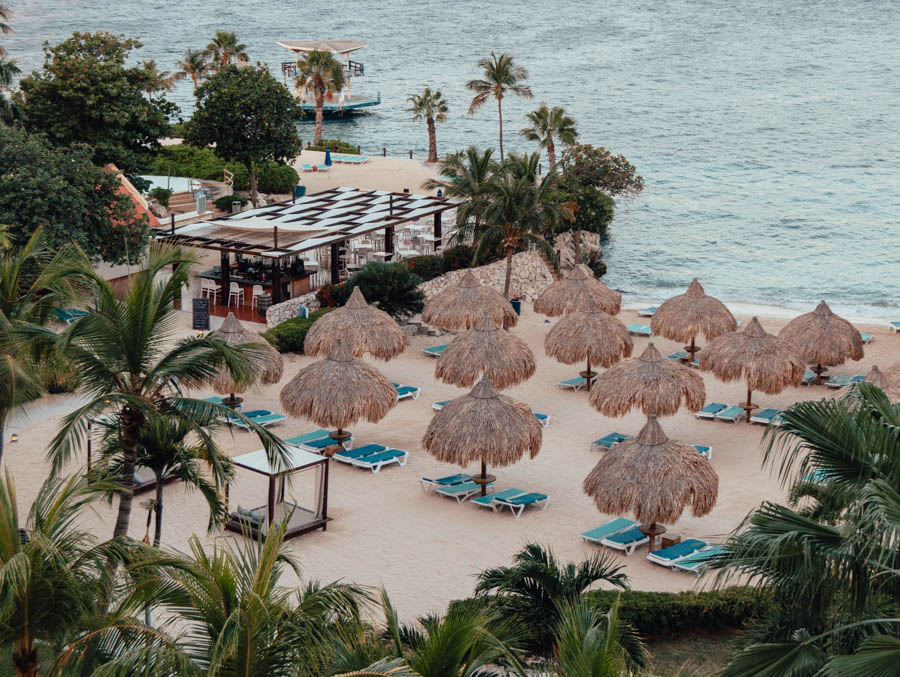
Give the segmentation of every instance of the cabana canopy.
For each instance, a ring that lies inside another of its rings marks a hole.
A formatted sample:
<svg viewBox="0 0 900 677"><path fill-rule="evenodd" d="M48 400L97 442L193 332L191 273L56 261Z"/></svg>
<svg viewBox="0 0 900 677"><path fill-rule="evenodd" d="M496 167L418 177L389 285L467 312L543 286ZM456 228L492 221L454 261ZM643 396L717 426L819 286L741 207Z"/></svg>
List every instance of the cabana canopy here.
<svg viewBox="0 0 900 677"><path fill-rule="evenodd" d="M841 365L848 359L861 360L864 354L863 342L859 331L848 321L833 313L824 300L818 304L815 310L795 318L782 328L779 337L795 345L800 351L803 359L816 364L814 370L817 375L816 384L821 383L821 375L827 371L824 367Z"/></svg>
<svg viewBox="0 0 900 677"><path fill-rule="evenodd" d="M334 54L347 54L367 46L366 42L355 40L312 40L310 41L277 41L278 45L290 51L301 53L305 53L313 51L325 51Z"/></svg>
<svg viewBox="0 0 900 677"><path fill-rule="evenodd" d="M534 311L553 317L565 314L576 310L582 298L586 296L594 297L600 305L600 310L613 315L617 314L621 308L621 294L610 289L596 278L590 268L583 264L578 264L564 277L554 282L542 292L534 302Z"/></svg>
<svg viewBox="0 0 900 677"><path fill-rule="evenodd" d="M690 342L684 349L690 354L685 361L689 363L693 361L695 355L700 349L696 347L695 341L698 334L702 333L709 341L725 333L735 331L738 323L725 305L717 299L707 295L698 280L694 278L685 293L668 299L657 308L652 317L651 326L654 335L661 335L672 340Z"/></svg>

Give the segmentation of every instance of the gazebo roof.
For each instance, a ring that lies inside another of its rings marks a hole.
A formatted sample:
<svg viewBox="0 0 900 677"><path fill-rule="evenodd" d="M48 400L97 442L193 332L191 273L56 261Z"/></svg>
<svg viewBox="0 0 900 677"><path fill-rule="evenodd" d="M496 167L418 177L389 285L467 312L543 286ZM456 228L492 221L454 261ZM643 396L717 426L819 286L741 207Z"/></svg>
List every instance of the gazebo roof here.
<svg viewBox="0 0 900 677"><path fill-rule="evenodd" d="M310 41L277 41L278 45L290 51L304 53L316 50L329 52L333 54L346 54L358 50L367 46L366 42L355 40L312 40Z"/></svg>
<svg viewBox="0 0 900 677"><path fill-rule="evenodd" d="M306 468L317 464L324 463L327 459L320 455L306 451L295 446L287 445L286 457L288 462L287 466L281 469L274 469L269 461L268 455L264 449L260 449L233 457L232 460L235 465L248 470L269 476L285 474Z"/></svg>
<svg viewBox="0 0 900 677"><path fill-rule="evenodd" d="M366 190L349 187L339 187L286 202L269 205L224 217L156 231L159 237L181 244L209 249L276 258L292 256L389 227L397 227L412 221L456 208L456 201L429 195L400 193L383 190Z"/></svg>

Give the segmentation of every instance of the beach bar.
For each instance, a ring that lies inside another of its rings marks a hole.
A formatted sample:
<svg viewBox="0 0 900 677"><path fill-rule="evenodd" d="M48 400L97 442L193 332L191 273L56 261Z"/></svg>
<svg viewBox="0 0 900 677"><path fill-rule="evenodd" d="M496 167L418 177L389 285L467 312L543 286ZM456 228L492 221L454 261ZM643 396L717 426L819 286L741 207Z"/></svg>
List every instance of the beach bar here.
<svg viewBox="0 0 900 677"><path fill-rule="evenodd" d="M291 538L320 528L325 531L329 520L327 509L329 470L329 458L303 450L294 446L288 446L288 457L286 465L279 469L272 466L265 451L261 449L233 457L232 461L236 467L265 476L268 481L267 501L263 505L246 509L239 506L235 511L230 512L225 525L226 529L239 533L245 533L254 538L261 536L265 537L273 525L280 525L282 520L289 519L284 538ZM291 483L293 491L299 489L297 478L288 476L304 474L303 488L307 496L308 505L302 506L286 497L286 484Z"/></svg>
<svg viewBox="0 0 900 677"><path fill-rule="evenodd" d="M443 243L442 214L457 208L456 202L444 197L407 193L340 187L281 203L260 207L221 218L158 230L157 237L175 244L220 252L220 265L198 274L201 296L212 296L211 313L224 316L231 307L255 307L264 318L266 308L314 290L324 282L340 283L357 268L370 261L389 261L439 250Z"/></svg>

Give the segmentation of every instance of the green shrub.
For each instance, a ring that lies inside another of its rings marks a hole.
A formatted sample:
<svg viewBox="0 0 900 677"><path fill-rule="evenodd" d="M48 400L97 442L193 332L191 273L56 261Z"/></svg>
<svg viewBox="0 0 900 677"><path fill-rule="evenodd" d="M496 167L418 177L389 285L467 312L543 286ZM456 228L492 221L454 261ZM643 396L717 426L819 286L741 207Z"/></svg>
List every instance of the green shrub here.
<svg viewBox="0 0 900 677"><path fill-rule="evenodd" d="M259 170L257 179L258 183L258 190L264 193L291 194L299 181L299 175L292 167L284 165L279 165L275 163L265 163Z"/></svg>
<svg viewBox="0 0 900 677"><path fill-rule="evenodd" d="M352 287L345 283L341 283L336 285L328 283L322 286L316 293L316 298L322 307L342 307L349 297L352 291Z"/></svg>
<svg viewBox="0 0 900 677"><path fill-rule="evenodd" d="M308 318L295 317L284 321L262 334L280 353L292 352L303 353L306 334L318 318L330 311L332 308L323 308L311 313Z"/></svg>
<svg viewBox="0 0 900 677"><path fill-rule="evenodd" d="M427 281L436 278L444 273L444 263L442 257L438 255L425 255L410 258L405 260L406 265L410 270L424 281Z"/></svg>
<svg viewBox="0 0 900 677"><path fill-rule="evenodd" d="M312 145L307 148L310 150L324 152L328 147L332 153L355 154L357 153L357 147L343 141L339 138L334 139L322 139L321 143L317 145Z"/></svg>
<svg viewBox="0 0 900 677"><path fill-rule="evenodd" d="M250 190L249 177L246 167L241 163L228 162L217 156L212 148L198 148L185 143L163 147L151 163L150 170L152 174L163 176L175 176L208 180L223 181L225 168L234 174L234 189L242 191ZM291 167L273 162L264 162L256 166L258 190L264 193L291 193L299 178L297 172Z"/></svg>
<svg viewBox="0 0 900 677"><path fill-rule="evenodd" d="M188 137L188 132L189 120L186 120L171 124L170 131L170 138L178 138L182 139Z"/></svg>
<svg viewBox="0 0 900 677"><path fill-rule="evenodd" d="M419 276L411 272L404 262L392 263L373 262L366 265L350 279L349 287L358 287L368 301L395 318L413 315L424 309L424 293L417 287L423 281Z"/></svg>
<svg viewBox="0 0 900 677"><path fill-rule="evenodd" d="M218 197L214 202L214 203L218 210L228 212L232 212L232 202L240 202L242 209L249 201L246 197L236 194Z"/></svg>
<svg viewBox="0 0 900 677"><path fill-rule="evenodd" d="M80 384L78 371L68 360L61 356L55 355L44 355L37 367L38 376L43 387L49 394L58 394L75 392Z"/></svg>
<svg viewBox="0 0 900 677"><path fill-rule="evenodd" d="M447 248L442 251L441 257L443 265L443 272L445 273L460 269L464 269L472 267L474 252L474 247L467 245L458 245L456 246Z"/></svg>
<svg viewBox="0 0 900 677"><path fill-rule="evenodd" d="M155 200L164 207L168 207L170 199L174 191L173 190L159 187L155 187L148 192L149 197Z"/></svg>

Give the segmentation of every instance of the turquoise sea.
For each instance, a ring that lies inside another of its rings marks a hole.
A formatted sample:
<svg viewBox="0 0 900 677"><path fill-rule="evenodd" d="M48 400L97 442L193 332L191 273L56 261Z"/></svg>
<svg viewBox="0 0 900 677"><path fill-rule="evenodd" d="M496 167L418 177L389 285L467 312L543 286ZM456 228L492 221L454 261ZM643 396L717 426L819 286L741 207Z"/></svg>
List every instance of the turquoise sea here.
<svg viewBox="0 0 900 677"><path fill-rule="evenodd" d="M170 69L186 47L202 48L217 28L237 31L253 59L269 63L275 73L287 53L274 43L280 39L355 38L370 43L358 56L367 69L356 90L381 95L383 103L371 114L329 124L328 135L340 135L369 151L424 154L427 142L424 125L412 123L406 111L406 97L426 86L438 87L452 104L449 120L438 128L439 151L497 143L496 113L492 106L468 117L465 81L477 75L474 61L493 50L510 52L529 69L536 101L505 99L506 148L532 150L515 132L535 102L563 105L578 121L582 139L627 155L647 181L642 197L620 205L607 250L608 284L634 293L633 301L661 299L684 290L693 275L722 300L809 309L822 297L850 316L900 318L900 8L893 0L691 1L685 0L624 2L423 0L416 2L309 0L303 3L133 0L10 0L16 33L1 40L26 71L42 64L42 41L59 42L74 31L107 30L143 39L141 54ZM184 82L172 96L187 112L191 102L190 85Z"/></svg>

